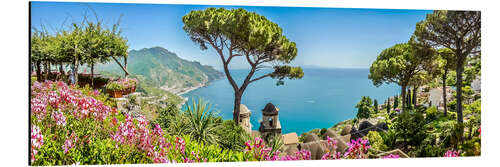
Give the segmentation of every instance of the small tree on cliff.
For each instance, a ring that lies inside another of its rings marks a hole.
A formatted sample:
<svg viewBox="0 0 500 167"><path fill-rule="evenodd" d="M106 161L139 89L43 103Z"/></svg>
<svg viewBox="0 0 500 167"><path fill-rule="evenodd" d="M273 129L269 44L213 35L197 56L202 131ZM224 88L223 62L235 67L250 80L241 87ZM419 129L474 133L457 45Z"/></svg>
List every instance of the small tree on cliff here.
<svg viewBox="0 0 500 167"><path fill-rule="evenodd" d="M372 103L373 105L372 100L371 98L367 96L363 96L360 102L355 106L358 110L356 117L359 119L366 118L370 118L371 114L371 113L375 112L373 110Z"/></svg>
<svg viewBox="0 0 500 167"><path fill-rule="evenodd" d="M285 78L292 79L303 77L303 70L299 67L293 67L288 65L297 55L296 43L290 41L283 35L282 30L278 25L268 20L264 17L253 12L249 12L243 9L237 9L227 10L223 8L209 8L205 10L192 11L183 17L184 29L186 33L190 36L191 40L200 45L201 49L204 50L211 46L217 53L222 61L224 72L228 81L233 88L235 97L233 119L237 124L239 121L240 105L242 96L247 86L251 83L267 77L278 79L277 85L282 85ZM242 83L239 87L231 75L228 66L234 57L244 57L250 67L250 71ZM274 69L272 72L258 76L254 76L255 72L264 68L270 68Z"/></svg>
<svg viewBox="0 0 500 167"><path fill-rule="evenodd" d="M425 61L430 61L432 57L433 53L432 49L428 48L418 48L411 45L407 43L397 44L390 48L386 49L380 53L375 61L370 68L370 73L368 77L372 81L375 86L379 86L384 83L395 83L401 86L402 111L404 111L407 104L407 99L406 90L412 78L420 73L425 72L425 65L426 65Z"/></svg>
<svg viewBox="0 0 500 167"><path fill-rule="evenodd" d="M417 41L431 45L437 48L442 48L442 47L450 49L454 52L456 73L456 82L457 96L462 97L462 74L468 58L475 56L480 54L481 46L481 13L478 11L435 11L431 14L428 14L424 21L417 23L415 32L414 33L417 38ZM457 123L463 123L462 102L462 98L457 98L456 108L457 112Z"/></svg>

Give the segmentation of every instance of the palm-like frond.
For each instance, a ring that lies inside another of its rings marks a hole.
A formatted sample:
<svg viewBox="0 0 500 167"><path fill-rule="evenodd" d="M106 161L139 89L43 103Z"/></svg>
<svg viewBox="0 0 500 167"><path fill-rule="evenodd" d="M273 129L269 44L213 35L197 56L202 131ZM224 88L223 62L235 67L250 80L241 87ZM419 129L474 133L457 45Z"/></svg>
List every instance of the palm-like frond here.
<svg viewBox="0 0 500 167"><path fill-rule="evenodd" d="M216 120L215 114L211 110L211 106L209 105L200 98L197 102L193 100L191 105L187 109L185 113L188 119L189 125L187 130L189 135L194 139L200 142L203 142L207 144L217 144L219 139L216 134L216 130L219 124Z"/></svg>

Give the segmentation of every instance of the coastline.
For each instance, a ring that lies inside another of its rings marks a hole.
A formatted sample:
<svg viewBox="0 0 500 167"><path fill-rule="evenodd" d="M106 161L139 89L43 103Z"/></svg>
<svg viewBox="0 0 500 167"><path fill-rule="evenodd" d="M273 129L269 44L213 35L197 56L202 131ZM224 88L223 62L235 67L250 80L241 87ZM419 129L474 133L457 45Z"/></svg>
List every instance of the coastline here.
<svg viewBox="0 0 500 167"><path fill-rule="evenodd" d="M181 103L179 103L179 107L182 107L189 99L187 97L183 97L182 95L187 93L189 92L205 86L208 85L208 81L207 83L203 83L199 85L191 87L188 87L188 88L181 91L177 93L174 93L178 96L183 99Z"/></svg>
<svg viewBox="0 0 500 167"><path fill-rule="evenodd" d="M201 83L197 85L189 87L185 87L179 88L176 87L172 88L164 87L160 87L161 89L172 93L178 96L183 99L181 103L178 104L178 107L182 107L188 100L188 98L187 97L183 97L182 95L190 92L197 89L207 86L210 82L206 81L208 82Z"/></svg>

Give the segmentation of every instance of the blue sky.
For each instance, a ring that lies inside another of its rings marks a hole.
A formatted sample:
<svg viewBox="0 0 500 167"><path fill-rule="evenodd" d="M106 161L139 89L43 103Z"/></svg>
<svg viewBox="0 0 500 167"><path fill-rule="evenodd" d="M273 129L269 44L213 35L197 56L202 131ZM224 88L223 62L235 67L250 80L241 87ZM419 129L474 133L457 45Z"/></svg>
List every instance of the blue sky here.
<svg viewBox="0 0 500 167"><path fill-rule="evenodd" d="M291 40L297 43L298 55L292 64L307 67L352 68L368 68L382 50L398 43L406 42L414 31L416 23L424 19L426 14L432 12L428 10L403 10L369 9L323 8L275 7L255 7L241 6L246 10L255 12L278 24L283 30L285 35ZM64 23L80 22L89 7L95 10L99 18L109 25L114 23L123 15L121 23L123 34L127 39L130 49L137 49L161 46L175 53L182 58L196 61L213 66L219 69L222 67L218 57L212 48L202 51L199 46L192 42L182 28L182 17L192 10L202 10L209 7L240 8L232 6L169 5L165 4L127 4L93 3L37 2L33 2L31 10L32 27L39 27L43 24L49 31L57 29ZM247 62L242 59L233 61L229 68L248 68ZM90 10L87 14L90 18L94 18Z"/></svg>

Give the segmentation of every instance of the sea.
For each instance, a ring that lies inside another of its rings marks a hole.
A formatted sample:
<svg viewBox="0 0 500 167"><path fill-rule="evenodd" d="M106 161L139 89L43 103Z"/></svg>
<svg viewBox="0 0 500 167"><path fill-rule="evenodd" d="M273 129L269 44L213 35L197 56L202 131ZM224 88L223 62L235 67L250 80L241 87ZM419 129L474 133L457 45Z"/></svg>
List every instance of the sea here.
<svg viewBox="0 0 500 167"><path fill-rule="evenodd" d="M371 80L368 79L369 69L315 68L307 68L302 70L304 71L304 77L300 79L289 80L285 79L284 85L278 86L276 84L277 79L267 78L251 83L243 94L242 101L251 111L251 121L253 130L258 130L262 116L262 110L266 104L270 102L279 108L279 119L281 123L283 134L292 132L296 132L299 135L310 130L320 128L329 128L336 124L345 120L354 118L357 112L355 105L361 100L362 96L368 96L373 99L377 99L379 104L383 104L386 99L399 93L400 87L395 84L384 84L379 87L374 86ZM211 106L212 110L225 119L233 119L232 114L234 102L234 92L226 77L212 82L206 86L189 92L182 95L189 99L185 105L191 104L192 100L202 99L208 102ZM229 71L239 85L240 85L250 70L239 69ZM254 75L258 76L267 73L268 71L263 70Z"/></svg>

